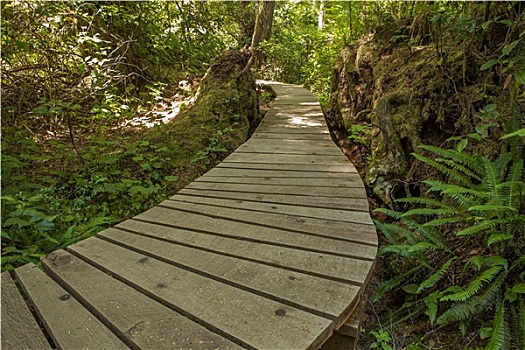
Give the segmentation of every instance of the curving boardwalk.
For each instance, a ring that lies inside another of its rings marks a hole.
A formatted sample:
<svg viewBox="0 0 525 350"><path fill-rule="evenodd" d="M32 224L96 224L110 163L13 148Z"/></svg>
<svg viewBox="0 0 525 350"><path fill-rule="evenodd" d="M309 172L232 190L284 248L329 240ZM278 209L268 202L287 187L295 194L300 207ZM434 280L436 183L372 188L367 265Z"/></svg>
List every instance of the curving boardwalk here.
<svg viewBox="0 0 525 350"><path fill-rule="evenodd" d="M44 330L40 329L7 273L2 274L2 348L49 348L50 344L61 348L210 349L317 349L352 316L374 264L377 250L376 231L369 215L364 187L354 167L332 141L315 95L298 86L273 84L278 97L254 135L219 165L163 203L94 237L53 253L41 260L47 275L33 265L26 265L16 270L16 276Z"/></svg>

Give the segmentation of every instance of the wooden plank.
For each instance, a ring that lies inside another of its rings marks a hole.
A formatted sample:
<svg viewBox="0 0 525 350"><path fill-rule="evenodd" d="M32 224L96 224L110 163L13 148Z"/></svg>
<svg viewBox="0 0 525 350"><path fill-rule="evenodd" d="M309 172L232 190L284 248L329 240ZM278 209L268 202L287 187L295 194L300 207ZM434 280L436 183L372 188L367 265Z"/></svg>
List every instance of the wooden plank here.
<svg viewBox="0 0 525 350"><path fill-rule="evenodd" d="M280 133L276 132L265 132L259 131L252 135L251 139L277 139L282 140L280 139L295 140L324 140L328 141L332 139L329 133L321 134L303 134L295 133L295 134L283 132Z"/></svg>
<svg viewBox="0 0 525 350"><path fill-rule="evenodd" d="M218 335L143 294L130 286L123 283L63 250L57 250L41 260L47 272L57 280L96 315L106 323L112 325L113 330L128 339L129 344L136 348L145 349L210 349L214 348L227 349L241 349L240 346ZM89 241L101 242L101 240L89 237ZM108 242L98 248L104 249Z"/></svg>
<svg viewBox="0 0 525 350"><path fill-rule="evenodd" d="M373 224L369 212L353 211L335 209L321 208L314 208L297 205L277 204L272 204L249 201L215 198L192 196L188 196L179 193L171 197L170 200L229 208L235 208L267 213L276 213L303 217L323 219L350 222L360 222Z"/></svg>
<svg viewBox="0 0 525 350"><path fill-rule="evenodd" d="M266 170L264 169L242 169L219 167L215 167L206 173L206 176L225 177L243 177L247 178L252 177L258 178L260 177L283 178L295 178L299 181L304 178L331 179L344 179L357 173L340 173L320 172L298 171L275 169Z"/></svg>
<svg viewBox="0 0 525 350"><path fill-rule="evenodd" d="M282 163L289 164L329 164L341 165L346 164L350 161L343 154L335 156L302 155L289 155L283 154L276 155L272 154L242 153L232 153L222 162L240 163L265 163L278 164Z"/></svg>
<svg viewBox="0 0 525 350"><path fill-rule="evenodd" d="M314 197L319 196L330 197L334 197L334 200L339 200L336 198L341 198L340 200L352 200L352 198L359 198L364 199L366 194L364 188L325 187L284 186L279 186L255 184L246 184L218 183L220 182L211 183L199 181L196 181L186 186L186 188L193 189L218 190L243 192L252 193L301 195Z"/></svg>
<svg viewBox="0 0 525 350"><path fill-rule="evenodd" d="M29 309L8 272L2 272L1 278L1 348L7 350L30 349L52 349L44 334Z"/></svg>
<svg viewBox="0 0 525 350"><path fill-rule="evenodd" d="M378 247L370 245L341 240L335 240L330 237L318 236L288 231L218 218L200 214L184 212L161 207L156 207L134 217L138 220L155 223L162 225L198 232L265 244L275 245L311 251L350 257L355 257L374 260ZM125 221L116 226L128 229L132 223Z"/></svg>
<svg viewBox="0 0 525 350"><path fill-rule="evenodd" d="M98 236L114 243L161 260L228 284L285 304L334 320L338 328L343 325L353 312L359 298L360 288L355 286L270 266L225 255L214 253L200 249L166 242L151 237L113 229L107 229ZM108 243L98 240L92 249L104 249ZM145 228L140 223L135 221L137 231L141 232Z"/></svg>
<svg viewBox="0 0 525 350"><path fill-rule="evenodd" d="M15 270L17 278L55 344L59 347L65 349L79 349L83 348L102 349L127 349L128 347L94 316L66 291L34 265L27 264Z"/></svg>
<svg viewBox="0 0 525 350"><path fill-rule="evenodd" d="M341 282L360 286L364 283L373 265L373 261L338 256L261 243L235 239L159 225L152 222L141 222L134 220L125 222L115 228L124 228L133 232L167 240L175 243L189 245L195 248L204 250L266 265ZM99 236L104 237L106 233L99 233ZM108 229L103 232L111 232L112 229ZM358 255L362 252L352 252Z"/></svg>
<svg viewBox="0 0 525 350"><path fill-rule="evenodd" d="M344 178L321 179L317 178L301 178L303 179L280 177L217 177L209 175L204 175L194 181L197 182L222 183L245 184L249 184L277 186L285 186L289 187L294 186L299 186L303 188L312 187L356 188L364 188L363 182L362 182L360 177L356 174L351 174Z"/></svg>
<svg viewBox="0 0 525 350"><path fill-rule="evenodd" d="M295 216L273 213L264 213L238 209L213 207L200 204L170 201L161 202L161 205L167 208L171 208L204 214L222 218L231 219L243 222L253 223L270 227L338 238L350 241L368 243L373 244L377 244L377 234L373 225L368 222L359 222L353 223Z"/></svg>
<svg viewBox="0 0 525 350"><path fill-rule="evenodd" d="M304 128L295 128L283 126L273 126L261 125L256 132L259 133L268 133L291 134L301 134L320 135L324 135L329 136L330 134L327 128L323 127L316 128L312 127Z"/></svg>
<svg viewBox="0 0 525 350"><path fill-rule="evenodd" d="M285 204L305 206L316 208L327 208L347 210L369 211L368 199L356 198L351 200L341 201L340 200L334 201L334 198L330 197L321 197L289 195L267 194L250 193L215 190L217 191L193 189L186 188L177 193L182 194L196 196L252 201L266 203Z"/></svg>
<svg viewBox="0 0 525 350"><path fill-rule="evenodd" d="M346 164L321 164L323 165L315 164L279 164L257 163L227 163L223 162L214 167L218 168L251 169L276 170L302 172L315 172L320 174L325 173L342 173L346 174L353 173L357 173L357 171L353 164L349 162Z"/></svg>
<svg viewBox="0 0 525 350"><path fill-rule="evenodd" d="M338 156L343 154L341 150L333 144L330 144L331 141L324 141L324 144L318 141L313 145L311 141L299 140L281 140L279 141L263 139L249 141L236 150L237 153L282 153L301 154L324 155L336 155Z"/></svg>
<svg viewBox="0 0 525 350"><path fill-rule="evenodd" d="M248 349L293 348L316 349L326 340L333 330L333 321L303 311L216 281L147 256L113 244L104 249L99 249L91 246L93 240L85 240L69 247L69 250L96 266L141 290L145 294L190 317L204 322L217 331L226 334L238 344Z"/></svg>

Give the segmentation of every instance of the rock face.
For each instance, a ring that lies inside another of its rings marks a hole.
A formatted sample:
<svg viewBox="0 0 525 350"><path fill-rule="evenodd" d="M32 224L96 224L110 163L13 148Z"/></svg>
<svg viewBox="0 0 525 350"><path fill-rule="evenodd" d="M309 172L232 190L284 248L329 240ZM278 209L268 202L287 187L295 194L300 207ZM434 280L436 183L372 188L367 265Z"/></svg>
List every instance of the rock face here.
<svg viewBox="0 0 525 350"><path fill-rule="evenodd" d="M403 29L379 31L344 49L340 54L334 68L330 101L326 113L328 122L337 137L346 137L352 125L367 123L372 124L371 133L368 137L368 155L365 183L382 201L392 207L394 199L407 196L418 190L412 183L418 183L425 175L418 172L410 153L415 152L420 144L442 145L452 135L465 135L474 131L473 112L490 103L498 103L503 97L503 91L492 84L490 75L481 75L479 69L480 63L465 50L454 48L443 48L438 53L434 45L426 45L420 32L409 41L408 36L402 33L416 32L407 27ZM401 43L393 41L398 33L406 41Z"/></svg>

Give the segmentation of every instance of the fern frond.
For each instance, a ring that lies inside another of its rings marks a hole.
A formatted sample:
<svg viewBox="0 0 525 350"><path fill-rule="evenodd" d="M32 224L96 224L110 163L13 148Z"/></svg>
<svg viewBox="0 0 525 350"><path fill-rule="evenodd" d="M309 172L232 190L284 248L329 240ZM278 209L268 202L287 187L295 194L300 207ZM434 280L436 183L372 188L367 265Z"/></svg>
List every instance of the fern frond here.
<svg viewBox="0 0 525 350"><path fill-rule="evenodd" d="M503 175L503 170L505 169L512 159L512 155L509 153L503 153L493 162L492 162L495 167L496 171L500 174ZM497 177L501 179L501 176Z"/></svg>
<svg viewBox="0 0 525 350"><path fill-rule="evenodd" d="M427 222L422 225L424 227L434 227L446 224L462 222L466 221L465 220L465 218L457 216L454 217L444 218L435 219Z"/></svg>
<svg viewBox="0 0 525 350"><path fill-rule="evenodd" d="M402 217L409 217L414 215L431 216L444 216L457 215L459 210L455 209L433 208L417 208L408 211L403 214L402 213Z"/></svg>
<svg viewBox="0 0 525 350"><path fill-rule="evenodd" d="M485 169L485 173L483 183L484 187L488 189L491 194L491 198L499 198L499 193L496 186L500 183L500 172L495 164L489 161L487 158L483 157L482 159Z"/></svg>
<svg viewBox="0 0 525 350"><path fill-rule="evenodd" d="M500 274L479 296L475 296L464 302L456 303L442 314L437 320L437 324L442 325L462 320L469 320L486 309L490 305L492 305L499 295L502 285L505 279L506 274Z"/></svg>
<svg viewBox="0 0 525 350"><path fill-rule="evenodd" d="M482 272L476 279L472 281L466 289L456 293L444 296L441 300L444 301L465 301L469 299L474 295L482 288L484 284L491 282L501 271L503 267L499 265L488 268Z"/></svg>
<svg viewBox="0 0 525 350"><path fill-rule="evenodd" d="M492 228L496 226L497 223L493 220L484 220L478 224L468 227L456 233L457 236L463 236L475 234Z"/></svg>
<svg viewBox="0 0 525 350"><path fill-rule="evenodd" d="M424 183L432 187L428 191L436 192L440 192L442 194L466 194L481 198L486 198L488 197L486 193L477 190L472 188L449 184L450 183L445 183L441 181L431 180L425 180Z"/></svg>
<svg viewBox="0 0 525 350"><path fill-rule="evenodd" d="M418 147L431 152L441 157L450 159L455 162L469 167L474 171L480 176L483 174L483 168L475 157L469 155L465 153L459 152L457 150L449 149L445 149L434 146L428 145L423 145Z"/></svg>
<svg viewBox="0 0 525 350"><path fill-rule="evenodd" d="M443 162L448 165L448 166L457 170L461 172L470 178L474 179L479 182L481 182L482 178L472 171L454 161L450 160L443 159L439 159L439 161Z"/></svg>
<svg viewBox="0 0 525 350"><path fill-rule="evenodd" d="M406 219L405 223L406 225L417 232L427 240L433 243L438 247L444 250L450 251L447 241L439 231L431 229L433 227L424 227L420 224L414 221Z"/></svg>
<svg viewBox="0 0 525 350"><path fill-rule="evenodd" d="M493 321L492 333L486 348L486 350L503 350L506 342L505 321L505 308L503 300L498 306L496 314Z"/></svg>
<svg viewBox="0 0 525 350"><path fill-rule="evenodd" d="M427 308L427 313L432 326L434 323L437 317L439 299L442 295L442 291L435 291L423 299L424 302Z"/></svg>
<svg viewBox="0 0 525 350"><path fill-rule="evenodd" d="M376 212L382 213L396 220L399 220L401 217L402 213L390 209L384 208L378 208L373 211Z"/></svg>
<svg viewBox="0 0 525 350"><path fill-rule="evenodd" d="M419 287L417 291L419 293L428 288L430 288L434 286L448 270L450 267L452 263L456 258L457 257L453 257L445 262L437 272L433 274L419 285Z"/></svg>
<svg viewBox="0 0 525 350"><path fill-rule="evenodd" d="M373 220L375 225L378 230L382 232L383 235L387 240L389 244L397 244L398 242L397 238L393 234L399 233L400 227L396 225L381 222L377 220Z"/></svg>
<svg viewBox="0 0 525 350"><path fill-rule="evenodd" d="M510 241L514 239L514 235L512 234L493 233L493 234L490 235L487 241L487 246L489 246L493 244L505 241Z"/></svg>
<svg viewBox="0 0 525 350"><path fill-rule="evenodd" d="M438 170L447 176L451 179L467 187L472 187L473 185L472 181L467 177L463 175L454 169L450 169L449 167L443 165L436 161L416 153L411 153L415 158L429 165Z"/></svg>
<svg viewBox="0 0 525 350"><path fill-rule="evenodd" d="M448 209L452 209L454 208L445 204L444 204L442 200L438 200L430 198L422 197L408 197L404 198L396 199L396 202L401 203L421 204L430 207Z"/></svg>
<svg viewBox="0 0 525 350"><path fill-rule="evenodd" d="M376 290L374 298L375 301L379 300L384 294L384 293L388 292L402 284L404 282L412 275L420 269L420 267L415 267L406 272L381 283Z"/></svg>

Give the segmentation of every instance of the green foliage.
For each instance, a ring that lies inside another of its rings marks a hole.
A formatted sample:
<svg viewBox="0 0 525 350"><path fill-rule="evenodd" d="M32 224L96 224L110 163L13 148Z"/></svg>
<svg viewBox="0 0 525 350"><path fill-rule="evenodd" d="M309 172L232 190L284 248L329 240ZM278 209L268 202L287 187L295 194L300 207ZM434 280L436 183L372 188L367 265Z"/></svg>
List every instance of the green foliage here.
<svg viewBox="0 0 525 350"><path fill-rule="evenodd" d="M378 330L380 331L370 331L370 335L372 335L373 336L375 340L370 344L370 348L374 349L389 350L393 350L392 343L392 339L389 333L383 330Z"/></svg>
<svg viewBox="0 0 525 350"><path fill-rule="evenodd" d="M395 223L377 223L378 227L385 235L389 243L380 248L380 254L394 254L406 261L406 266L421 266L417 269L405 270L379 287L378 292L383 293L396 287L405 290L410 301L415 297L423 302L431 324L445 325L452 322L458 322L462 331L479 324L479 315L495 310L492 320L483 326L482 336L488 340L487 349L508 349L514 343L517 347L524 347L520 323L524 276L523 270L525 263L525 188L522 152L522 143L508 142L506 150L493 160L481 154L465 152L468 144L475 148L478 138L472 135L466 139L452 138L459 143L454 149L443 149L431 146L421 146L423 150L429 152L434 156L413 155L419 160L440 171L447 181L425 180L429 197L406 198L397 202L426 206L409 210L403 213L385 209L377 210L394 219ZM487 129L497 124L493 123L487 127L478 127L479 140L483 141L488 135ZM520 137L520 133L511 130L502 140ZM469 247L477 246L480 254L472 255ZM487 106L484 113L495 113L495 106ZM458 275L452 284L447 277L451 274Z"/></svg>
<svg viewBox="0 0 525 350"><path fill-rule="evenodd" d="M348 138L357 143L368 147L370 141L372 130L372 124L365 122L361 124L354 124L350 126L349 131L348 129L349 134Z"/></svg>

